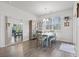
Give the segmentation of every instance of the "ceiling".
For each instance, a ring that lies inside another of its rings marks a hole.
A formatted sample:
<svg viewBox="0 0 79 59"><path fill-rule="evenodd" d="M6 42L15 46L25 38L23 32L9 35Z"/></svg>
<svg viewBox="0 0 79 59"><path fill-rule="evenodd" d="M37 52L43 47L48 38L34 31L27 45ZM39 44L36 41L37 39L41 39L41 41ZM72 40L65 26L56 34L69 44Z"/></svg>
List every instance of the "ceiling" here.
<svg viewBox="0 0 79 59"><path fill-rule="evenodd" d="M63 10L70 8L74 7L73 6L74 1L73 3L73 1L6 1L8 2L4 2L11 5L24 11L27 11L34 14L35 15L39 16L52 13L55 12Z"/></svg>

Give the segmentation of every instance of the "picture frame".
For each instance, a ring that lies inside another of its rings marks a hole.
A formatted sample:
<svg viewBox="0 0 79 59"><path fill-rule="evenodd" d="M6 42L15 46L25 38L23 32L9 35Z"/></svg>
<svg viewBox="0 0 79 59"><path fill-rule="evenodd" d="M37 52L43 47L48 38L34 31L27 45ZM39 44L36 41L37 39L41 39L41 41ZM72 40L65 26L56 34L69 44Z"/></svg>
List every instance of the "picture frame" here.
<svg viewBox="0 0 79 59"><path fill-rule="evenodd" d="M67 26L65 27L69 26L69 22L64 22L64 26Z"/></svg>

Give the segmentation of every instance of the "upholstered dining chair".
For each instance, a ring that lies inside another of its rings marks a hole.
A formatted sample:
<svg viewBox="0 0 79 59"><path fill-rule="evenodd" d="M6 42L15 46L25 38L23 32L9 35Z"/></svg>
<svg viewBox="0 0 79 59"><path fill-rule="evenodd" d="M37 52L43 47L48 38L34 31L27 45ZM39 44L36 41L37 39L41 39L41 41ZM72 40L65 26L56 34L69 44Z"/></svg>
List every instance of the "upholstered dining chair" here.
<svg viewBox="0 0 79 59"><path fill-rule="evenodd" d="M54 34L48 38L49 40L49 46L52 47L52 42L56 42L56 33L52 33Z"/></svg>
<svg viewBox="0 0 79 59"><path fill-rule="evenodd" d="M42 32L38 32L40 31L36 32L37 42L38 47L40 44L41 46L42 48L44 43L44 42L46 38L46 35L42 35Z"/></svg>

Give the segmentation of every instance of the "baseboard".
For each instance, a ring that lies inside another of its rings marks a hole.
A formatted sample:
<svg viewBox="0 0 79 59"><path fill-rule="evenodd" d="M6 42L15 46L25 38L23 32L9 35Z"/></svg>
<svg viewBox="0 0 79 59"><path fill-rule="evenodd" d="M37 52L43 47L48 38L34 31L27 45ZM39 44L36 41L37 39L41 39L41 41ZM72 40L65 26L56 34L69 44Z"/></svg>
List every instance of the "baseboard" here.
<svg viewBox="0 0 79 59"><path fill-rule="evenodd" d="M66 43L70 44L75 45L74 43L70 42L63 41L57 40L55 41Z"/></svg>

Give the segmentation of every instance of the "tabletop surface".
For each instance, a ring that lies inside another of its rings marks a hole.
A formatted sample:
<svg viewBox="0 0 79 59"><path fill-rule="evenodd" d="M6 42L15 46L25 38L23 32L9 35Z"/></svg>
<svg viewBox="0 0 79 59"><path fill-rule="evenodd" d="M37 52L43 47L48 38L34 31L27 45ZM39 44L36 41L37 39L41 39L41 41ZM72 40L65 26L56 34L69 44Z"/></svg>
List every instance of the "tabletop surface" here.
<svg viewBox="0 0 79 59"><path fill-rule="evenodd" d="M42 35L46 35L51 36L55 34L56 33L48 32L44 32L46 33L42 33Z"/></svg>

